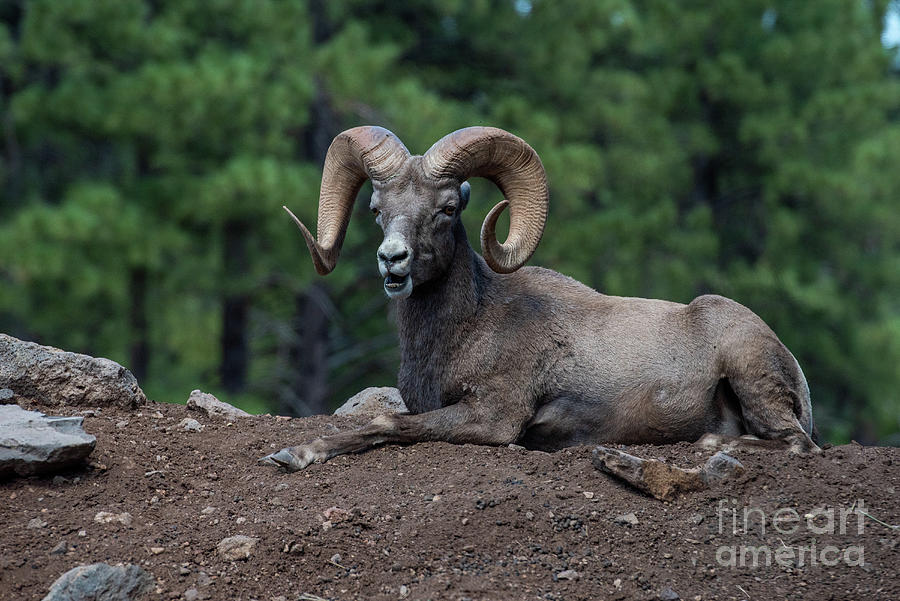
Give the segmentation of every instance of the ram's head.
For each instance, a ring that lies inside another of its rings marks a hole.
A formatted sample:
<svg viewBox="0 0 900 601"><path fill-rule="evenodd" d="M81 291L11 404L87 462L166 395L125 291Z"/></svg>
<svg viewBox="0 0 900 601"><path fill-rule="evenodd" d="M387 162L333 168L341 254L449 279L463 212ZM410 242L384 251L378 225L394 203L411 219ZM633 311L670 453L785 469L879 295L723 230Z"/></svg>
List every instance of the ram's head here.
<svg viewBox="0 0 900 601"><path fill-rule="evenodd" d="M370 206L384 233L384 240L377 251L378 267L384 279L385 292L392 298L406 298L416 288L443 275L452 259L457 241L465 237L459 215L468 202L469 190L466 180L471 177L484 177L495 183L506 198L489 212L482 225L481 242L484 260L496 272L509 273L519 269L533 254L541 238L548 208L548 190L544 169L535 151L521 139L503 130L489 127L470 127L449 134L436 143L422 156L412 155L394 134L380 127L366 126L347 130L335 138L328 151L324 167L318 211L318 239L286 208L300 228L319 274L325 275L335 268L357 193L367 178L373 181L373 192ZM495 227L499 215L508 205L510 213L510 227L507 241L501 244L496 240Z"/></svg>

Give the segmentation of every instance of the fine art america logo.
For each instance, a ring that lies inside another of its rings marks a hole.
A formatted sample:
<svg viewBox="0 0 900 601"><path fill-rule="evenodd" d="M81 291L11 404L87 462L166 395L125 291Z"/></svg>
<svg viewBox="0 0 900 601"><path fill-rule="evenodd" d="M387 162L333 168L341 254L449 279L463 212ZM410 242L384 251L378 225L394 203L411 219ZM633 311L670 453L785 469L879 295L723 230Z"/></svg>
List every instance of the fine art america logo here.
<svg viewBox="0 0 900 601"><path fill-rule="evenodd" d="M716 562L723 567L757 568L774 564L782 567L835 566L842 563L848 566L864 566L864 547L860 545L818 545L815 538L826 536L833 539L837 535L863 536L864 532L864 518L867 514L864 502L861 498L848 508L816 508L802 515L793 507L782 507L770 512L758 507L744 506L738 509L736 498L730 501L719 500L718 511L718 535L768 540L776 538L778 545L758 544L743 544L721 545L716 549ZM799 546L786 544L781 537L793 535L806 533L811 542Z"/></svg>

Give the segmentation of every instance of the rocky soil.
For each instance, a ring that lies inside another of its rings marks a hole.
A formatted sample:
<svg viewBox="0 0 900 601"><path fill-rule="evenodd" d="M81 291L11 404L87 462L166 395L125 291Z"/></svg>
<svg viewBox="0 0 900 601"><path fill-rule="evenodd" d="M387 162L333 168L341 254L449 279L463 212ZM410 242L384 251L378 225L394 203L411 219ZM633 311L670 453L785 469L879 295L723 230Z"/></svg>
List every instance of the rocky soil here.
<svg viewBox="0 0 900 601"><path fill-rule="evenodd" d="M900 599L900 531L890 525L900 524L900 451L894 448L834 447L815 457L795 457L776 450L746 449L733 452L747 469L739 478L662 503L604 475L592 466L590 446L550 454L516 449L438 443L385 447L361 455L340 457L297 474L283 474L255 464L258 457L313 437L361 425L361 419L335 416L298 419L209 417L180 406L150 402L140 407L50 407L22 399L22 406L55 415L85 415L84 429L98 439L89 466L57 476L0 481L0 600L42 600L57 577L74 567L97 562L136 564L152 575L156 583L145 599L369 600L790 599ZM682 445L616 447L636 455L690 468L704 462L713 451Z"/></svg>

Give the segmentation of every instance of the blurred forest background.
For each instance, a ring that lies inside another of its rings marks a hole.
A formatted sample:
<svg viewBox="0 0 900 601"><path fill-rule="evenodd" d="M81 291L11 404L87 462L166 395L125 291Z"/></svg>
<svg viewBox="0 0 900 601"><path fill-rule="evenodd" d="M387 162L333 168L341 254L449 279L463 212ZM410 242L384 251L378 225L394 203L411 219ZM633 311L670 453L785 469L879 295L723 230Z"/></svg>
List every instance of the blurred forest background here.
<svg viewBox="0 0 900 601"><path fill-rule="evenodd" d="M70 350L109 357L128 366L155 400L182 402L198 386L251 410L301 414L323 412L367 385L394 385L398 358L394 328L374 260L381 233L366 209L370 187L363 188L337 270L326 279L316 276L299 232L279 206L287 204L307 223L315 223L321 163L332 137L347 127L373 123L394 130L415 154L456 128L482 123L502 127L526 139L542 155L551 183L551 213L542 243L531 263L558 269L606 293L687 301L710 291L734 298L762 316L799 359L811 386L815 415L826 439L899 444L900 436L900 3L883 0L516 0L367 1L363 0L0 0L0 332ZM480 223L500 192L477 182L465 219L475 247Z"/></svg>

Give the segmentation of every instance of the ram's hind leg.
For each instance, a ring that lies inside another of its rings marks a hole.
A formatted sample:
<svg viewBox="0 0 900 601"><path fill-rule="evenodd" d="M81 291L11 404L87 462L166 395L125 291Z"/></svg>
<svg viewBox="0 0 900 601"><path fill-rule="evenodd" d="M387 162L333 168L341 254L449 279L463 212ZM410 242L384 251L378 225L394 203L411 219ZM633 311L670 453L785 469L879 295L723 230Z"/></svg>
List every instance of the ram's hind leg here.
<svg viewBox="0 0 900 601"><path fill-rule="evenodd" d="M784 441L792 452L801 454L821 452L811 438L813 428L808 387L797 362L787 349L778 340L765 340L767 348L763 351L751 344L745 346L739 356L731 358L729 368L726 372L729 382L740 403L744 424L749 434L765 439Z"/></svg>

